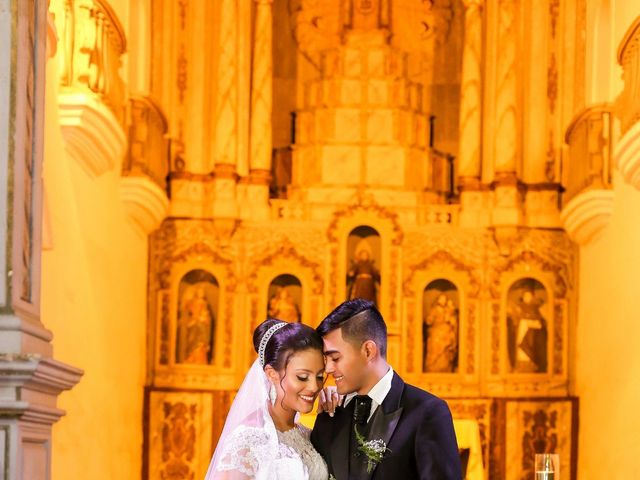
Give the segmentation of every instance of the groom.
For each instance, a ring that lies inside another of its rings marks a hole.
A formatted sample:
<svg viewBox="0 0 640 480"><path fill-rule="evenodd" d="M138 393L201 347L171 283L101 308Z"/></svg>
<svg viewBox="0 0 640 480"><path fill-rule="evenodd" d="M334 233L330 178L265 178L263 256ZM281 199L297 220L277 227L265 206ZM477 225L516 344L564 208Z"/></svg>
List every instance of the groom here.
<svg viewBox="0 0 640 480"><path fill-rule="evenodd" d="M459 480L462 476L460 459L450 411L446 403L437 397L404 382L386 361L387 333L385 322L373 303L362 299L354 299L341 304L323 320L317 330L323 338L326 358L326 372L334 377L338 393L345 396L341 406L336 407L333 418L327 413L319 413L311 437L313 445L326 461L330 472L337 480L386 479ZM384 455L378 456L369 448L374 440L382 440L386 449Z"/></svg>

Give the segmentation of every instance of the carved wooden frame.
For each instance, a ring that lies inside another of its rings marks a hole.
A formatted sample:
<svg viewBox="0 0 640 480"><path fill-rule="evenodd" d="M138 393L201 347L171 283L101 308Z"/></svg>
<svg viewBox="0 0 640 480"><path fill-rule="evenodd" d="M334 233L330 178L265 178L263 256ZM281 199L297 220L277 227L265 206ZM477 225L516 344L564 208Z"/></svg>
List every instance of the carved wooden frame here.
<svg viewBox="0 0 640 480"><path fill-rule="evenodd" d="M368 205L356 204L336 212L327 229L329 263L326 280L328 292L326 306L329 312L346 299L346 285L344 281L347 273L347 244L346 240L350 232L357 227L365 225L375 229L380 234L381 246L381 265L379 266L381 274L379 303L378 307L386 322L391 335L399 333L401 327L398 314L399 306L397 302L399 291L400 263L400 247L403 237L403 233L396 214L384 208L374 204Z"/></svg>
<svg viewBox="0 0 640 480"><path fill-rule="evenodd" d="M403 372L407 380L442 395L469 395L478 393L480 349L480 326L479 281L474 274L474 268L466 265L449 252L439 250L418 264L410 267L403 284L404 303L403 330L404 334L402 348L404 354L401 361ZM459 295L459 334L458 373L434 373L422 372L422 358L424 354L422 346L415 347L416 338L420 344L422 337L423 292L427 285L438 279L448 280L457 287ZM421 355L415 355L416 350L420 351Z"/></svg>
<svg viewBox="0 0 640 480"><path fill-rule="evenodd" d="M319 264L310 260L299 253L292 243L287 240L284 244L253 261L254 267L248 281L248 288L251 300L251 332L264 319L268 316L267 300L269 286L276 277L283 274L289 274L295 276L300 282L302 286L302 303L300 307L303 323L315 327L319 322L319 308L324 284ZM262 305L259 304L262 298Z"/></svg>
<svg viewBox="0 0 640 480"><path fill-rule="evenodd" d="M154 385L161 386L224 389L234 389L237 385L237 376L234 372L240 365L231 353L238 333L233 321L234 305L235 276L231 268L231 260L221 257L209 244L197 240L186 249L165 260L169 268L166 284L157 291L156 326L155 332L156 341ZM214 351L223 351L222 355L215 354L213 365L176 364L175 359L175 342L177 326L177 308L179 283L183 276L191 270L206 270L215 277L219 285L219 300L216 315L216 329ZM166 363L161 360L164 355ZM212 375L212 371L216 371L216 375Z"/></svg>
<svg viewBox="0 0 640 480"><path fill-rule="evenodd" d="M488 321L490 325L490 333L487 338L489 355L488 374L488 388L491 395L518 394L535 395L542 391L546 395L552 394L567 395L568 335L568 283L563 273L563 267L547 261L531 251L524 251L499 268L491 286L492 296ZM546 373L509 373L508 363L507 328L507 303L508 291L515 282L525 278L531 278L540 282L547 290L548 300L543 307L543 314L547 322L548 337L547 342L548 368Z"/></svg>

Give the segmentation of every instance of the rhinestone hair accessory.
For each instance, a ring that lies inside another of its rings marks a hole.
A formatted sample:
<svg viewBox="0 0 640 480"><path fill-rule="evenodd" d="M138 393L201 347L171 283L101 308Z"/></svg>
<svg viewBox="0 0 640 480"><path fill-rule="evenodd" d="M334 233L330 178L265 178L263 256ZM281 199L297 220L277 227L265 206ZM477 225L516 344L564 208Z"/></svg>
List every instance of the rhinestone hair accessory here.
<svg viewBox="0 0 640 480"><path fill-rule="evenodd" d="M268 329L261 339L259 346L258 353L260 363L264 368L265 364L265 358L264 358L266 347L273 334L285 326L288 322L282 322L274 325Z"/></svg>

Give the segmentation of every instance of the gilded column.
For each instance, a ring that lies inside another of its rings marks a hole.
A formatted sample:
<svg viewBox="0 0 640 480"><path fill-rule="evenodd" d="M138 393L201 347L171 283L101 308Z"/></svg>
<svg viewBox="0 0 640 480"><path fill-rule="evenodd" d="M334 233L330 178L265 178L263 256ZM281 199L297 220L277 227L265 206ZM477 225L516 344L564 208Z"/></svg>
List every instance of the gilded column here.
<svg viewBox="0 0 640 480"><path fill-rule="evenodd" d="M250 140L250 184L248 188L248 199L251 206L252 217L268 218L268 214L269 178L270 180L272 149L272 78L273 74L272 57L272 0L254 0L256 4L252 74Z"/></svg>
<svg viewBox="0 0 640 480"><path fill-rule="evenodd" d="M515 176L517 161L517 123L516 119L517 95L516 51L517 41L517 3L513 0L500 0L498 6L498 50L499 60L496 64L496 107L495 158L494 162L496 179L507 176Z"/></svg>
<svg viewBox="0 0 640 480"><path fill-rule="evenodd" d="M460 224L464 227L479 227L486 226L489 222L486 205L487 193L481 186L481 139L482 71L481 67L482 45L482 32L483 0L464 0L465 12L465 22L461 90L459 134L459 147L458 170L461 208L460 217Z"/></svg>
<svg viewBox="0 0 640 480"><path fill-rule="evenodd" d="M516 55L518 43L518 2L511 0L499 0L498 7L497 55L495 85L495 134L494 167L494 203L492 211L492 224L496 227L511 227L521 224L523 219L520 183L517 177L518 153L519 155L518 140L519 136L517 119L518 97L518 67Z"/></svg>
<svg viewBox="0 0 640 480"><path fill-rule="evenodd" d="M214 190L214 203L213 212L214 218L226 219L235 218L237 214L236 186L237 176L236 170L238 149L238 60L237 56L238 44L238 0L220 0L220 32L219 45L220 49L217 70L217 86L216 109L214 132L215 147Z"/></svg>
<svg viewBox="0 0 640 480"><path fill-rule="evenodd" d="M460 183L463 189L468 186L473 188L471 184L478 184L481 172L481 158L480 154L481 142L481 77L482 27L482 0L464 0L465 10L465 22L461 94L460 116L459 169Z"/></svg>

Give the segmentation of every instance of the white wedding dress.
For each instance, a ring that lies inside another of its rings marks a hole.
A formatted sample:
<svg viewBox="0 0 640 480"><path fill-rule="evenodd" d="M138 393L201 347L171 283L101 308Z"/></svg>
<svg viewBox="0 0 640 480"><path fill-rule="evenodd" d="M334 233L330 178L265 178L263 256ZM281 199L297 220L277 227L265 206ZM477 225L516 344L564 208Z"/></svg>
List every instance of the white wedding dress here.
<svg viewBox="0 0 640 480"><path fill-rule="evenodd" d="M269 443L269 436L264 428L252 427L241 425L232 433L224 446L221 460L216 469L220 472L237 472L245 475L250 478L257 478L260 472L268 468L269 472L265 478L281 480L328 480L328 470L325 462L310 442L310 430L298 423L295 427L285 432L277 432L278 443L277 452L273 452Z"/></svg>
<svg viewBox="0 0 640 480"><path fill-rule="evenodd" d="M226 420L225 425L212 459L205 480L244 480L248 479L263 480L327 480L329 476L326 463L310 442L310 430L299 424L285 432L277 431L268 410L268 391L270 385L257 359L247 375L235 398Z"/></svg>

